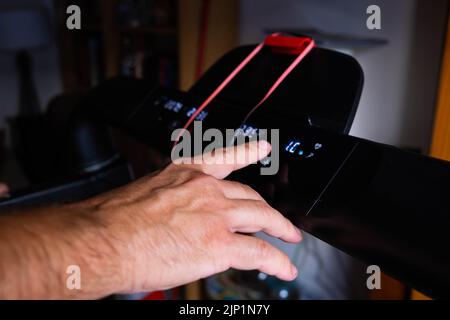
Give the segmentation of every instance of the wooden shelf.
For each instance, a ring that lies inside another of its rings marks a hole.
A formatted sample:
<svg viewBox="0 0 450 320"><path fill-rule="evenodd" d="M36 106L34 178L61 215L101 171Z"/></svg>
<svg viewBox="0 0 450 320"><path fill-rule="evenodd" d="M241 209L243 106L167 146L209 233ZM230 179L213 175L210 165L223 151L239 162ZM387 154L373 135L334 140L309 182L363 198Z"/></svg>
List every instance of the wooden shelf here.
<svg viewBox="0 0 450 320"><path fill-rule="evenodd" d="M156 68L165 68L169 75L165 78L172 86L178 77L178 58L179 54L178 37L178 17L171 18L159 26L145 25L150 22L141 22L135 27L131 26L131 22L121 19L118 13L120 0L53 0L55 4L60 51L62 76L65 90L70 91L88 89L104 79L114 77L124 73L124 60L134 56L137 62L135 68L141 70L147 74L135 75L151 78L158 77L162 72ZM74 2L87 12L93 13L83 21L81 30L68 30L65 25L66 14L65 8ZM166 9L170 12L177 12L178 0L174 0ZM151 66L154 70L154 75L149 67L142 67L146 62L156 64ZM156 61L141 60L151 55ZM132 38L129 42L127 38Z"/></svg>

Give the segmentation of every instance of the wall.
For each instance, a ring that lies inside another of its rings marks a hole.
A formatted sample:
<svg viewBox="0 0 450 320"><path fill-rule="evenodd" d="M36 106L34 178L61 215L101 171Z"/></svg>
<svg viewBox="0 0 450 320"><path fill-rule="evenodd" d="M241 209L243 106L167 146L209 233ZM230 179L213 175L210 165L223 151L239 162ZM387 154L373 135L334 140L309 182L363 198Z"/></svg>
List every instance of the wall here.
<svg viewBox="0 0 450 320"><path fill-rule="evenodd" d="M50 47L44 49L34 50L31 53L34 65L34 77L36 86L40 100L41 106L45 107L51 98L62 91L60 75L58 48L54 42ZM14 115L17 111L18 101L18 81L15 66L14 54L4 53L0 53L0 128L6 128L5 117ZM50 14L53 14L53 0L2 0L0 7L23 6L35 6L40 5L48 8Z"/></svg>
<svg viewBox="0 0 450 320"><path fill-rule="evenodd" d="M34 65L34 78L40 102L42 108L44 108L52 97L62 91L62 86L60 76L58 48L54 42L50 47L44 49L34 50L30 53L32 57ZM0 52L0 129L7 129L6 118L16 114L18 106L18 83L14 55ZM12 152L7 151L2 156L0 170L0 181L6 182L13 189L19 188L27 185L27 181L23 175ZM53 13L53 0L2 0L0 4L0 9L19 6L43 6L47 8L52 19ZM5 145L9 145L8 133Z"/></svg>
<svg viewBox="0 0 450 320"><path fill-rule="evenodd" d="M237 45L239 36L239 19L238 14L239 0L216 0L210 2L207 23L206 43L205 47L203 71L208 69L213 63L225 53L233 48ZM196 79L197 60L199 52L199 38L200 20L203 0L179 0L179 26L178 24L180 58L179 62L180 66L180 89L185 90L190 88Z"/></svg>
<svg viewBox="0 0 450 320"><path fill-rule="evenodd" d="M361 0L357 1L351 0L336 1L330 0L292 0L274 1L242 0L241 5L241 43L250 43L258 41L263 38L263 30L282 28L315 28L329 32L388 39L389 44L384 46L354 51L354 55L361 64L365 73L365 86L351 134L377 141L404 147L413 147L428 151L434 112L435 98L445 26L447 0L428 1L424 0L379 0L373 1ZM378 4L382 10L382 30L372 32L366 28L366 8L371 4Z"/></svg>

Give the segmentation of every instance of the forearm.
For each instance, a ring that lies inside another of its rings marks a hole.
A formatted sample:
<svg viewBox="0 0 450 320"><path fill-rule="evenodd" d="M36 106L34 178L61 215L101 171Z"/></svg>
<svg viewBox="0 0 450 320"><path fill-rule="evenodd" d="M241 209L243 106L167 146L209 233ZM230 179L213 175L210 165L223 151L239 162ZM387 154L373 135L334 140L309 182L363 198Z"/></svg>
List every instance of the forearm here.
<svg viewBox="0 0 450 320"><path fill-rule="evenodd" d="M65 205L33 210L9 215L0 216L0 298L13 299L20 298L31 299L100 298L121 289L122 270L119 255L116 248L111 242L107 228L92 210L86 207L80 208L76 205L72 206ZM80 269L80 289L72 288L67 285L67 278L72 275L66 273L68 266L77 265Z"/></svg>

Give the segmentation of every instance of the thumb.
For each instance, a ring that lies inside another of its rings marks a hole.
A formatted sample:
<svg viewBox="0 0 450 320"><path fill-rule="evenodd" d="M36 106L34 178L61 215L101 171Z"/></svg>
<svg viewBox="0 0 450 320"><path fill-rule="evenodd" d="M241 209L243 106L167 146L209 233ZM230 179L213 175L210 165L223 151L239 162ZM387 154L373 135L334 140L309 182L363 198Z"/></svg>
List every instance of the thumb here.
<svg viewBox="0 0 450 320"><path fill-rule="evenodd" d="M201 171L206 174L213 176L218 179L223 179L225 178L234 171L238 170L256 162L266 157L271 151L271 145L266 141L251 141L251 142L237 146L222 148L206 154L201 155L201 160L196 157L194 159L194 168Z"/></svg>

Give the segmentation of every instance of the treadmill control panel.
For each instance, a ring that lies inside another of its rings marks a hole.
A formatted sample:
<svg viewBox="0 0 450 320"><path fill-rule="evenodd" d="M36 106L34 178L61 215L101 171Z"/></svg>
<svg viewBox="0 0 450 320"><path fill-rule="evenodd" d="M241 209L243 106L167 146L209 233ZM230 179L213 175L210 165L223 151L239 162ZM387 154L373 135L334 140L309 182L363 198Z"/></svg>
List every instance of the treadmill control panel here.
<svg viewBox="0 0 450 320"><path fill-rule="evenodd" d="M368 263L376 263L384 271L427 294L434 297L445 297L450 287L450 254L447 247L446 236L450 227L450 164L445 162L354 137L332 133L308 125L307 119L288 117L272 112L265 112L263 105L242 124L248 109L224 103L218 99L208 107L199 119L205 128L231 129L240 128L243 135L250 137L256 135L260 129L279 129L279 169L277 174L270 176L261 176L258 169L268 163L250 166L233 174L228 178L251 185L271 204L297 225L325 241ZM168 140L156 139L163 144L156 147L169 154L172 145L170 134L172 129L183 126L199 103L180 93L162 95L154 93L129 120L127 126L139 131L140 138L155 147L155 139L145 138L155 134Z"/></svg>

